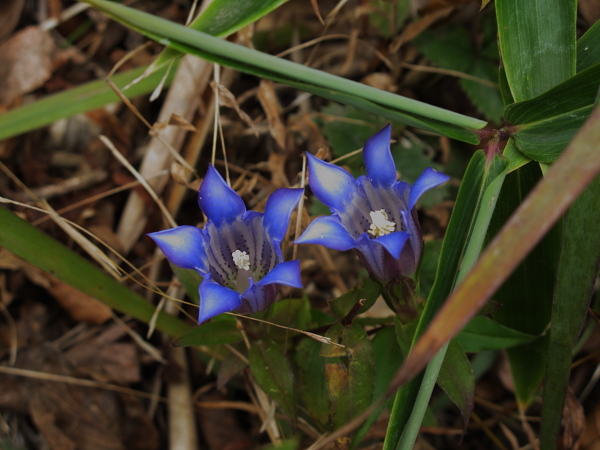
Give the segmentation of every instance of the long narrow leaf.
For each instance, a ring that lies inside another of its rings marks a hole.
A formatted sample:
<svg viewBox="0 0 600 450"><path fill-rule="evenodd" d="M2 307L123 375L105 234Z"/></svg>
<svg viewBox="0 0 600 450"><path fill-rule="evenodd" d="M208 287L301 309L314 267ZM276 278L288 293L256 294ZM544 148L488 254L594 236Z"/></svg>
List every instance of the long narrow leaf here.
<svg viewBox="0 0 600 450"><path fill-rule="evenodd" d="M82 85L44 98L36 102L19 107L0 115L0 141L50 124L60 119L100 108L114 102L121 101L104 80L96 80ZM152 92L164 76L165 71L161 70L152 76L141 81L124 92L126 98L132 98ZM146 67L141 67L114 76L112 80L118 87L122 88L141 75ZM165 82L166 87L172 82L174 70L173 69Z"/></svg>
<svg viewBox="0 0 600 450"><path fill-rule="evenodd" d="M266 78L334 100L355 106L401 122L471 143L479 143L479 137L475 130L485 127L486 122L387 92L324 72L234 44L122 5L102 0L86 0L93 6L117 20L154 40L178 50L197 55L207 60L237 69L247 73Z"/></svg>
<svg viewBox="0 0 600 450"><path fill-rule="evenodd" d="M133 292L110 277L86 260L65 246L18 217L7 209L0 205L0 246L4 247L39 268L86 294L100 301L117 310L144 322L149 323L154 313L155 307ZM156 324L156 328L173 336L177 337L190 330L190 325L168 314L160 312Z"/></svg>
<svg viewBox="0 0 600 450"><path fill-rule="evenodd" d="M413 341L413 345L424 332L444 301L451 293L456 283L462 267L466 268L465 273L475 262L480 251L495 204L508 164L507 160L497 157L488 166L484 152L479 150L472 158L461 185L454 210L447 230L442 249L435 282L418 325ZM397 393L383 449L395 449L408 422L412 407L415 403L422 380L421 375L412 380ZM430 369L432 379L428 385L432 388L444 358L444 353L437 357L435 366ZM410 420L418 431L422 417ZM406 442L412 440L415 434L410 432L411 438L406 437Z"/></svg>

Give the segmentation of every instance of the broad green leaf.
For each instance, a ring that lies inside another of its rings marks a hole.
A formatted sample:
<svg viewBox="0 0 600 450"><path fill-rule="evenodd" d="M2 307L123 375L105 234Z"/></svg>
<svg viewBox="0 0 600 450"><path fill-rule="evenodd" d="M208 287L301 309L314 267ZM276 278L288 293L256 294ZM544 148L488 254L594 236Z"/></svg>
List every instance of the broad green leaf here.
<svg viewBox="0 0 600 450"><path fill-rule="evenodd" d="M144 322L149 323L155 312L155 307L126 287L122 285L86 260L62 244L21 219L4 207L0 205L0 247L4 247L35 266L86 294L106 304L114 309ZM164 312L160 312L156 324L156 328L177 338L191 329L190 325Z"/></svg>
<svg viewBox="0 0 600 450"><path fill-rule="evenodd" d="M392 382L392 387L400 386L417 375L447 342L458 333L508 277L525 256L530 252L571 204L600 172L600 158L598 158L597 144L600 140L600 109L594 111L588 120L558 160L552 165L527 198L519 207L489 245L474 266L446 301L436 317L412 349L411 353Z"/></svg>
<svg viewBox="0 0 600 450"><path fill-rule="evenodd" d="M453 291L461 267L470 267L476 260L484 240L488 224L495 207L497 197L503 182L508 163L505 158L495 157L489 166L486 162L486 155L480 150L474 154L463 178L456 202L442 246L435 282L430 293L416 332L413 338L413 345L424 332L446 299ZM398 391L383 449L395 449L400 439L421 386L422 374L416 376Z"/></svg>
<svg viewBox="0 0 600 450"><path fill-rule="evenodd" d="M370 277L365 277L352 289L340 296L328 302L331 310L339 319L343 319L355 306L359 300L364 299L366 300L363 307L356 311L356 315L364 312L371 308L377 299L381 294L382 288L380 284Z"/></svg>
<svg viewBox="0 0 600 450"><path fill-rule="evenodd" d="M403 356L397 341L395 329L392 327L387 327L380 330L372 340L373 351L376 370L375 385L373 397L378 398L385 393L387 387L395 374L403 362ZM377 411L373 412L353 438L350 449L356 448L360 441L375 422L379 416L385 405L382 405Z"/></svg>
<svg viewBox="0 0 600 450"><path fill-rule="evenodd" d="M440 32L426 31L413 40L413 44L430 60L438 67L465 73L490 81L496 81L498 75L497 62L477 56L480 52L473 48L469 34L464 28L456 26L449 26ZM486 117L494 122L499 123L503 113L503 105L501 96L498 89L474 81L461 78L460 83L472 102ZM497 61L498 55L496 46L494 45L494 57ZM495 32L489 39L494 44L496 39Z"/></svg>
<svg viewBox="0 0 600 450"><path fill-rule="evenodd" d="M576 59L576 0L497 0L495 4L497 17L500 49L508 83L515 101L519 102L533 98L575 75Z"/></svg>
<svg viewBox="0 0 600 450"><path fill-rule="evenodd" d="M298 367L297 384L299 394L303 404L308 411L312 418L325 427L328 423L330 410L330 406L326 381L325 378L325 359L319 353L321 345L317 340L306 338L301 340L296 349L294 360Z"/></svg>
<svg viewBox="0 0 600 450"><path fill-rule="evenodd" d="M235 320L217 320L196 327L175 341L173 345L180 347L208 345L229 344L244 340L240 331L237 327Z"/></svg>
<svg viewBox="0 0 600 450"><path fill-rule="evenodd" d="M199 291L199 286L202 281L202 277L196 270L190 269L184 269L180 267L173 264L169 260L169 264L173 272L181 283L185 289L188 296L193 299L196 304L199 304L200 300Z"/></svg>
<svg viewBox="0 0 600 450"><path fill-rule="evenodd" d="M380 115L404 123L471 143L479 142L478 134L473 130L485 127L485 122L387 92L324 72L234 44L125 6L104 0L86 0L93 6L126 25L150 38L180 51L197 55L205 59L254 75L266 78Z"/></svg>
<svg viewBox="0 0 600 450"><path fill-rule="evenodd" d="M266 394L275 400L294 425L297 419L296 398L294 376L291 366L289 362L282 352L281 348L273 341L268 339L262 339L257 341L253 341L249 353L249 362L252 373L256 381Z"/></svg>
<svg viewBox="0 0 600 450"><path fill-rule="evenodd" d="M375 380L375 363L372 345L370 340L363 328L355 324L346 327L338 324L330 328L326 335L335 342L341 343L346 347L340 352L333 352L329 350L332 345L322 344L321 355L327 356L325 371L329 395L332 403L332 418L333 428L336 429L344 425L363 411L370 405L373 395Z"/></svg>
<svg viewBox="0 0 600 450"><path fill-rule="evenodd" d="M493 299L504 306L492 314L493 318L502 324L515 330L534 335L538 335L544 332L550 320L553 290L556 272L556 264L560 234L560 230L554 228L527 257L495 294ZM545 361L545 353L548 342L546 336L542 338L507 350L518 400L523 406L528 404L542 379ZM537 164L530 163L507 176L489 230L489 239L495 236L538 181L543 177Z"/></svg>
<svg viewBox="0 0 600 450"><path fill-rule="evenodd" d="M214 0L198 17L189 24L189 28L203 32L216 37L225 37L254 22L275 9L288 0ZM148 69L147 73L153 73L168 64L175 59L180 57L185 54L170 48L166 48L157 58Z"/></svg>
<svg viewBox="0 0 600 450"><path fill-rule="evenodd" d="M577 72L582 71L600 62L600 21L598 21L577 41Z"/></svg>
<svg viewBox="0 0 600 450"><path fill-rule="evenodd" d="M563 237L558 265L549 340L548 355L546 363L540 441L542 448L552 448L556 446L558 434L560 429L564 400L566 396L571 368L572 353L584 324L597 277L600 260L600 233L598 233L598 213L600 209L600 176L597 177L574 203L566 214L563 225Z"/></svg>
<svg viewBox="0 0 600 450"><path fill-rule="evenodd" d="M477 316L472 319L463 330L459 333L455 339L463 348L466 352L479 352L489 350L500 350L532 342L540 337L539 335L534 335L522 332L508 327L485 316Z"/></svg>
<svg viewBox="0 0 600 450"><path fill-rule="evenodd" d="M105 80L96 80L46 97L33 103L24 105L0 115L0 141L50 124L60 119L94 110L115 102L120 102L119 98L107 84ZM133 98L152 92L166 73L162 70L123 92L127 98ZM141 75L146 67L142 67L116 75L111 80L121 89ZM172 82L173 76L171 73L166 81L166 87Z"/></svg>
<svg viewBox="0 0 600 450"><path fill-rule="evenodd" d="M517 146L521 152L530 158L542 162L554 162L590 114L600 85L600 62L579 73L573 77L539 96L530 100L510 105L506 109L505 116L507 120L514 128L513 136Z"/></svg>
<svg viewBox="0 0 600 450"><path fill-rule="evenodd" d="M309 302L307 297L297 299L285 299L274 303L266 319L268 322L303 330L308 329L308 325L311 320L310 302ZM277 332L289 333L290 331L276 327L271 328L277 328L269 331L270 333Z"/></svg>
<svg viewBox="0 0 600 450"><path fill-rule="evenodd" d="M450 399L460 410L463 420L463 432L466 432L466 428L474 405L473 400L474 396L475 382L472 368L470 362L461 346L454 341L450 341L437 381L438 385L443 389Z"/></svg>

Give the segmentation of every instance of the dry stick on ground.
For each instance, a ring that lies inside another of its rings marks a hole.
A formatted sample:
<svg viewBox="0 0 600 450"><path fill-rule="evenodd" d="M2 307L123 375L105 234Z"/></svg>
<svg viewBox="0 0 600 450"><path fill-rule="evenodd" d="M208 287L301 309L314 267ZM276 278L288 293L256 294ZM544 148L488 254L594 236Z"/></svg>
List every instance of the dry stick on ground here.
<svg viewBox="0 0 600 450"><path fill-rule="evenodd" d="M212 65L192 56L185 56L179 66L174 80L163 105L158 121L165 122L175 113L187 120L190 121L199 104L199 94L207 88ZM147 209L140 195L132 191L122 214L117 233L123 244L125 252L129 251L138 240L146 224L147 218ZM152 137L139 170L142 177L147 178L152 176L157 172L168 168L172 158L169 151L158 138ZM168 127L158 132L169 145L177 150L182 146L186 132L178 127ZM150 183L156 193L161 194L168 180L168 176L157 179Z"/></svg>

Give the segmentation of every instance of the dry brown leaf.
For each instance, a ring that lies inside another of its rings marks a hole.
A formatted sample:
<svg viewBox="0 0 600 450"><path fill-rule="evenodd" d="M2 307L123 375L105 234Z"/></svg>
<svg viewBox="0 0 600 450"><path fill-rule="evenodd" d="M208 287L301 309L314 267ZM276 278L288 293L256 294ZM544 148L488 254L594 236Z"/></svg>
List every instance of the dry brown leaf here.
<svg viewBox="0 0 600 450"><path fill-rule="evenodd" d="M1 41L8 37L13 31L17 25L22 12L25 0L8 0L0 3L0 41Z"/></svg>
<svg viewBox="0 0 600 450"><path fill-rule="evenodd" d="M597 22L600 18L600 0L579 0L578 5L579 12L590 26Z"/></svg>
<svg viewBox="0 0 600 450"><path fill-rule="evenodd" d="M56 50L56 46L50 34L34 26L30 26L14 35L0 46L0 87L0 104L6 105L11 103L17 98L24 94L42 86L50 77L52 73L53 61Z"/></svg>
<svg viewBox="0 0 600 450"><path fill-rule="evenodd" d="M421 13L425 14L449 7L452 7L470 2L474 0L430 0L426 6L422 8Z"/></svg>
<svg viewBox="0 0 600 450"><path fill-rule="evenodd" d="M127 334L119 325L113 325L97 337L80 342L66 352L65 357L78 368L78 373L102 382L112 382L124 385L141 381L140 368L140 358L135 344L130 342L115 342Z"/></svg>
<svg viewBox="0 0 600 450"><path fill-rule="evenodd" d="M270 134L275 140L281 149L286 149L286 131L285 126L281 118L281 106L275 91L272 80L261 80L257 96L266 115L268 120L268 126Z"/></svg>
<svg viewBox="0 0 600 450"><path fill-rule="evenodd" d="M258 132L256 129L252 120L248 114L240 108L238 103L235 97L231 91L221 84L218 84L213 81L210 84L213 90L218 90L219 98L219 105L231 108L235 110L240 118L252 129L254 133L258 136Z"/></svg>
<svg viewBox="0 0 600 450"><path fill-rule="evenodd" d="M397 86L393 77L388 73L375 72L369 74L362 79L361 82L362 83L375 88L391 92L397 92Z"/></svg>
<svg viewBox="0 0 600 450"><path fill-rule="evenodd" d="M48 291L69 314L75 320L84 322L95 325L99 325L105 322L112 317L111 309L106 305L63 282L49 275L44 274L49 281L50 285Z"/></svg>
<svg viewBox="0 0 600 450"><path fill-rule="evenodd" d="M563 422L564 426L563 439L563 445L565 449L573 449L578 447L585 429L585 414L582 406L578 399L575 396L569 387L565 400L563 412Z"/></svg>
<svg viewBox="0 0 600 450"><path fill-rule="evenodd" d="M446 17L454 10L454 6L450 6L448 7L437 10L406 26L401 35L390 45L390 54L396 53L403 44L410 41L427 29L435 22L440 19Z"/></svg>

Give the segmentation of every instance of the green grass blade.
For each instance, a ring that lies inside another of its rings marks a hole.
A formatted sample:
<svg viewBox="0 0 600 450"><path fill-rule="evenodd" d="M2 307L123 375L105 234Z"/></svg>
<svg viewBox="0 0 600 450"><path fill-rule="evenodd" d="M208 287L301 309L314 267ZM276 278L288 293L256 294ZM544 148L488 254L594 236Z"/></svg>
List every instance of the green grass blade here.
<svg viewBox="0 0 600 450"><path fill-rule="evenodd" d="M597 219L600 208L600 175L596 178L575 202L566 215L563 226L563 238L559 260L552 312L550 338L545 374L544 399L542 407L542 419L540 439L541 448L555 448L562 418L563 405L567 390L572 358L572 351L582 330L590 300L592 295L600 261L600 236Z"/></svg>
<svg viewBox="0 0 600 450"><path fill-rule="evenodd" d="M87 2L115 19L155 40L178 50L194 54L210 61L234 68L250 74L270 79L334 100L362 108L368 107L370 112L385 113L387 117L425 129L469 142L478 142L479 138L474 129L484 128L486 122L449 111L330 74L247 48L124 6L103 0L88 0Z"/></svg>
<svg viewBox="0 0 600 450"><path fill-rule="evenodd" d="M156 308L144 299L116 281L86 260L62 244L21 219L4 207L0 205L0 245L44 271L88 295L106 304L112 308L146 323L150 321ZM156 328L173 336L177 337L190 330L191 326L180 320L161 311L158 316Z"/></svg>
<svg viewBox="0 0 600 450"><path fill-rule="evenodd" d="M254 22L272 11L288 0L214 0L196 19L189 24L190 29L197 30L218 37L225 37ZM168 64L175 59L185 54L172 48L166 47L151 65L148 72L152 73Z"/></svg>
<svg viewBox="0 0 600 450"><path fill-rule="evenodd" d="M454 210L445 236L435 281L413 339L413 345L423 333L445 300L451 293L456 283L465 275L475 262L482 246L487 229L508 165L508 161L497 156L489 167L486 162L486 155L480 150L473 157L462 181ZM417 376L398 391L392 412L384 445L384 450L396 449L401 439L405 446L417 435L427 403L445 355L445 350L437 355L431 367L425 374L426 379ZM414 404L416 409L411 413ZM403 431L407 437L402 437Z"/></svg>
<svg viewBox="0 0 600 450"><path fill-rule="evenodd" d="M82 85L44 98L36 102L16 108L0 116L0 140L9 138L50 124L60 119L100 108L114 102L121 101L104 80L96 80ZM165 70L161 70L150 77L145 79L123 92L129 99L152 92L164 76ZM141 67L113 76L112 80L118 87L122 88L141 75L147 67ZM166 81L166 86L171 84L175 70L172 70Z"/></svg>
<svg viewBox="0 0 600 450"><path fill-rule="evenodd" d="M496 0L496 7L500 49L508 83L515 101L520 102L537 96L574 75L576 67L576 0Z"/></svg>

